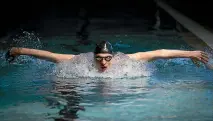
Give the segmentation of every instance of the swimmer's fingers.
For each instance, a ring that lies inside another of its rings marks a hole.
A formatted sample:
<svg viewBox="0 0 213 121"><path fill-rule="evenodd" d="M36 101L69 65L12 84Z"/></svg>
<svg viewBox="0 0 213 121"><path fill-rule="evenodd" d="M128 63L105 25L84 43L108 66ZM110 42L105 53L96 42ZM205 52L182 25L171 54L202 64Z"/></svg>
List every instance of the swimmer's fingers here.
<svg viewBox="0 0 213 121"><path fill-rule="evenodd" d="M15 60L15 56L13 55L11 55L11 49L10 49L6 52L5 57L6 61L8 61L10 63Z"/></svg>
<svg viewBox="0 0 213 121"><path fill-rule="evenodd" d="M5 58L7 61L10 56L10 50L8 50L5 55Z"/></svg>
<svg viewBox="0 0 213 121"><path fill-rule="evenodd" d="M202 63L207 64L208 63L208 59L204 57L201 57L201 62L204 62Z"/></svg>
<svg viewBox="0 0 213 121"><path fill-rule="evenodd" d="M201 61L206 64L208 63L209 59L208 54L204 52L201 52Z"/></svg>
<svg viewBox="0 0 213 121"><path fill-rule="evenodd" d="M201 55L204 57L209 58L207 53L206 53L202 51L201 50Z"/></svg>
<svg viewBox="0 0 213 121"><path fill-rule="evenodd" d="M201 50L197 56L196 56L195 60L197 60L205 64L207 64L209 59L208 56L208 54L202 51Z"/></svg>
<svg viewBox="0 0 213 121"><path fill-rule="evenodd" d="M205 64L207 64L209 59L208 54L203 51L193 51L192 56L192 58L191 58L194 64L198 66L199 67L198 65L202 65L198 62L201 62Z"/></svg>
<svg viewBox="0 0 213 121"><path fill-rule="evenodd" d="M199 64L198 60L194 59L191 59L194 64L198 67L200 67L200 62Z"/></svg>

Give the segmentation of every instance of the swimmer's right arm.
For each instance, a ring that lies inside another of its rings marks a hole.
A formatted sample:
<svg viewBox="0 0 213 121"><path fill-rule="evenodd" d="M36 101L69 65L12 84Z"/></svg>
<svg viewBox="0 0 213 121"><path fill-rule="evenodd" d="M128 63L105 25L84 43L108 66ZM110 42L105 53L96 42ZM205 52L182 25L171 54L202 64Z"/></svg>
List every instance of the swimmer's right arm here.
<svg viewBox="0 0 213 121"><path fill-rule="evenodd" d="M34 49L26 48L12 47L9 52L9 55L15 57L15 56L24 55L32 56L37 58L42 59L56 63L62 62L73 58L76 55L68 54L60 54L47 51L43 50Z"/></svg>

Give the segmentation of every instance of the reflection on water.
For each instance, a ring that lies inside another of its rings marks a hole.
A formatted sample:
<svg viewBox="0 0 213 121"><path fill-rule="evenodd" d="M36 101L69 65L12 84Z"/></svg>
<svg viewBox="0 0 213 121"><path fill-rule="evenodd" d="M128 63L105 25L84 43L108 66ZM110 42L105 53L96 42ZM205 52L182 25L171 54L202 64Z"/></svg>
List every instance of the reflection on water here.
<svg viewBox="0 0 213 121"><path fill-rule="evenodd" d="M122 120L126 121L131 120L137 121L142 120L155 120L153 121L164 120L168 121L175 120L181 120L196 119L200 120L205 119L212 119L212 108L208 106L213 106L213 96L212 98L213 90L213 83L197 82L186 83L184 82L179 82L171 84L169 83L153 84L151 78L147 77L145 78L125 79L105 79L85 78L71 79L55 78L54 90L52 91L58 99L54 100L61 105L65 105L59 112L61 119L73 119L77 118L81 120L90 120L94 121L103 120ZM64 101L62 104L62 99Z"/></svg>
<svg viewBox="0 0 213 121"><path fill-rule="evenodd" d="M140 78L132 80L130 84L127 80L117 79L105 79L85 78L71 79L55 78L54 81L54 90L53 88L52 92L54 95L54 97L47 97L47 101L48 101L50 105L48 106L57 106L57 108L60 104L62 107L59 112L59 115L63 115L61 116L63 117L55 119L57 120L61 119L61 120L78 118L78 114L77 116L78 111L88 112L87 111L89 110L86 110L85 106L89 106L89 107L104 103L104 102L109 103L114 103L114 104L122 102L127 98L135 98L134 95L142 94L146 95L145 94L149 92L149 88L146 88L148 79L144 78Z"/></svg>

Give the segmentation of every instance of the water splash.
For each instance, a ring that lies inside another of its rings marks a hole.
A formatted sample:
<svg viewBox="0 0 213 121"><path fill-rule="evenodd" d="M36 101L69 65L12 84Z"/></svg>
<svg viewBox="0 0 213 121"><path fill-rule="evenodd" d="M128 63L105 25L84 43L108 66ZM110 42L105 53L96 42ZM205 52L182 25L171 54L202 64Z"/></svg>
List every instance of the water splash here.
<svg viewBox="0 0 213 121"><path fill-rule="evenodd" d="M14 42L16 46L21 47L35 48L37 49L42 48L42 44L39 37L36 33L32 32L23 31L22 33L16 35L13 39Z"/></svg>
<svg viewBox="0 0 213 121"><path fill-rule="evenodd" d="M213 70L213 49L209 48L204 48L204 51L208 54L209 60L210 61L206 64L207 68Z"/></svg>
<svg viewBox="0 0 213 121"><path fill-rule="evenodd" d="M60 63L57 67L55 71L57 76L59 77L68 78L90 77L99 78L131 78L145 76L150 76L155 69L153 65L147 63L142 61L135 61L130 59L124 54L119 52L114 56L114 60L115 60L111 67L109 69L102 73L98 72L99 71L95 68L94 55L94 54L90 52L88 53L83 53L69 61L62 63Z"/></svg>
<svg viewBox="0 0 213 121"><path fill-rule="evenodd" d="M43 73L50 75L51 75L52 67L54 66L53 63L43 60L35 58L34 57L25 55L17 56L13 62L10 63L9 64L7 60L6 62L5 55L8 50L0 50L0 66L3 68L7 68L10 70L11 68L11 70L15 68L19 69L23 68L22 69L20 73L26 73L24 74L28 76L24 76L27 77L31 78L30 74L31 75L34 75L34 77L41 77L39 76L44 74ZM17 32L15 36L12 36L12 40L11 45L13 47L22 47L39 49L42 48L43 45L41 41L39 36L36 33L32 32L23 31L19 33L18 34ZM30 71L28 70L29 68L30 70ZM9 66L10 65L12 66Z"/></svg>
<svg viewBox="0 0 213 121"><path fill-rule="evenodd" d="M39 36L35 32L31 32L23 31L19 33L15 33L17 34L11 37L12 40L13 41L7 44L11 46L12 47L23 47L30 48L41 49L43 45L41 41ZM30 56L18 56L13 63L14 64L23 64L23 63L25 64L30 62L30 63L32 62L38 64L42 63L42 60L38 60ZM7 51L8 50L1 50L0 53L0 61L2 66L4 66L8 64L5 60L5 55Z"/></svg>

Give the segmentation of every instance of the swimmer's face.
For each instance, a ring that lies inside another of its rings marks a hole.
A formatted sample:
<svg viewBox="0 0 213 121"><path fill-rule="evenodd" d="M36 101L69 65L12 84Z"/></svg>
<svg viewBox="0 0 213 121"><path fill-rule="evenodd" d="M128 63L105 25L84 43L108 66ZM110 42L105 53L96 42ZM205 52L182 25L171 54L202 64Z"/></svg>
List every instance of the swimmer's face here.
<svg viewBox="0 0 213 121"><path fill-rule="evenodd" d="M95 57L95 59L97 67L100 72L104 72L106 70L111 66L113 55L112 54L100 53L101 54L96 54Z"/></svg>

